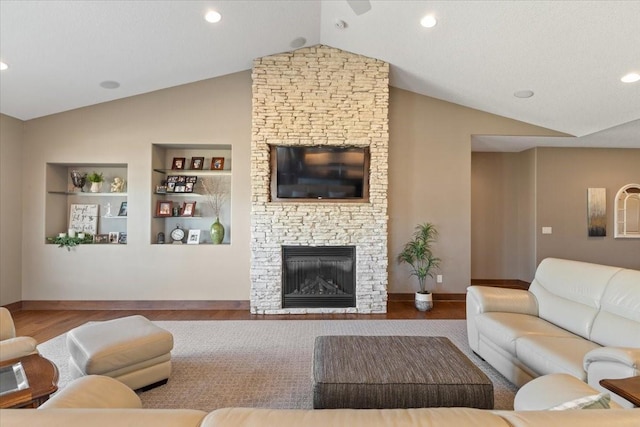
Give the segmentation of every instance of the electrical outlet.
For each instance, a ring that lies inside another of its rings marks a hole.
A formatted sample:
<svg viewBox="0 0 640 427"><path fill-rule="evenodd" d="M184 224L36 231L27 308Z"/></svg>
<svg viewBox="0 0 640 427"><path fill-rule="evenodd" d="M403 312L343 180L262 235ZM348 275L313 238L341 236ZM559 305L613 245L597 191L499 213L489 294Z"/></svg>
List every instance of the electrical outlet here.
<svg viewBox="0 0 640 427"><path fill-rule="evenodd" d="M552 227L542 227L542 234L552 234Z"/></svg>
<svg viewBox="0 0 640 427"><path fill-rule="evenodd" d="M442 283L443 281L443 276L441 275L437 275L436 278L436 282L438 283Z"/></svg>

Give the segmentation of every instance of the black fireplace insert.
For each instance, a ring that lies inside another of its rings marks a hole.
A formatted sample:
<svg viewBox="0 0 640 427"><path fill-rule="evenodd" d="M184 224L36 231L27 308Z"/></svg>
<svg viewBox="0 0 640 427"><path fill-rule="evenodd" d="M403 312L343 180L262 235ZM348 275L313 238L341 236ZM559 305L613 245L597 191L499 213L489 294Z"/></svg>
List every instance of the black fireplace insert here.
<svg viewBox="0 0 640 427"><path fill-rule="evenodd" d="M355 307L355 273L356 259L355 246L282 246L282 253L282 308L332 308Z"/></svg>

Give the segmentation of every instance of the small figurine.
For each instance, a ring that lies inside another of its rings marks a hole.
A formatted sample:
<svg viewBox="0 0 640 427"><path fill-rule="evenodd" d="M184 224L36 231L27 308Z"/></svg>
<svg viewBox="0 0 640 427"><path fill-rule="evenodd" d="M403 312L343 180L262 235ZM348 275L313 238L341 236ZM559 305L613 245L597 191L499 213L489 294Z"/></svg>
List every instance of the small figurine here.
<svg viewBox="0 0 640 427"><path fill-rule="evenodd" d="M123 179L119 177L115 177L113 182L111 185L111 192L119 193L124 191L124 185L125 184Z"/></svg>

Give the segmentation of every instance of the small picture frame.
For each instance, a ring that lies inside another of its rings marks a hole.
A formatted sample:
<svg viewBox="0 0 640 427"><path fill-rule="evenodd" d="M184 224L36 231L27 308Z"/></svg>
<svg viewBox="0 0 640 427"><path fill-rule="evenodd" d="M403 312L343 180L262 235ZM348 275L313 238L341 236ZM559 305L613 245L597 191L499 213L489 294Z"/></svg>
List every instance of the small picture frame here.
<svg viewBox="0 0 640 427"><path fill-rule="evenodd" d="M185 183L176 183L174 188L173 191L173 192L178 193L182 193L186 192L186 187Z"/></svg>
<svg viewBox="0 0 640 427"><path fill-rule="evenodd" d="M185 168L185 164L186 158L184 157L174 157L173 160L171 169L174 170L184 170Z"/></svg>
<svg viewBox="0 0 640 427"><path fill-rule="evenodd" d="M181 216L188 217L193 217L195 213L195 210L196 202L194 201L190 202L184 202L180 217Z"/></svg>
<svg viewBox="0 0 640 427"><path fill-rule="evenodd" d="M94 237L94 243L99 244L104 244L109 242L109 235L107 234L96 234Z"/></svg>
<svg viewBox="0 0 640 427"><path fill-rule="evenodd" d="M119 234L118 243L121 244L127 244L127 233L124 232L120 232Z"/></svg>
<svg viewBox="0 0 640 427"><path fill-rule="evenodd" d="M199 230L190 229L188 235L187 244L199 244L200 242L200 236L201 230L197 229Z"/></svg>
<svg viewBox="0 0 640 427"><path fill-rule="evenodd" d="M187 182L185 188L185 192L190 193L192 193L194 188L194 183L192 182Z"/></svg>
<svg viewBox="0 0 640 427"><path fill-rule="evenodd" d="M119 240L119 232L109 232L108 235L108 239L109 243L113 244L117 244Z"/></svg>
<svg viewBox="0 0 640 427"><path fill-rule="evenodd" d="M159 201L157 202L156 213L156 217L168 217L172 216L173 201Z"/></svg>
<svg viewBox="0 0 640 427"><path fill-rule="evenodd" d="M211 161L211 170L223 170L224 168L224 164L225 158L223 157L213 157Z"/></svg>
<svg viewBox="0 0 640 427"><path fill-rule="evenodd" d="M166 194L167 192L167 186L165 185L157 185L156 188L156 194Z"/></svg>
<svg viewBox="0 0 640 427"><path fill-rule="evenodd" d="M195 170L201 170L203 169L204 161L204 157L192 157L191 162L190 169Z"/></svg>
<svg viewBox="0 0 640 427"><path fill-rule="evenodd" d="M128 206L128 202L126 201L122 201L118 215L119 216L127 216Z"/></svg>

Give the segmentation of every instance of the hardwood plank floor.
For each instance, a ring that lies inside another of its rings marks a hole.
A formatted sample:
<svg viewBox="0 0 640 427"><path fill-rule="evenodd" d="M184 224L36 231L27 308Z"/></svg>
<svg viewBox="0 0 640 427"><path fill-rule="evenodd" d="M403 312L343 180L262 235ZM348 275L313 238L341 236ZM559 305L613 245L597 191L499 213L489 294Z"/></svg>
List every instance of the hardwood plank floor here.
<svg viewBox="0 0 640 427"><path fill-rule="evenodd" d="M420 312L416 310L412 301L396 301L390 300L388 304L388 312L384 314L318 314L296 315L252 315L248 310L16 310L12 314L18 335L31 336L41 343L70 330L89 321L96 321L105 320L137 314L141 314L151 320L300 320L367 319L465 319L465 301L435 301L433 310L429 312Z"/></svg>

